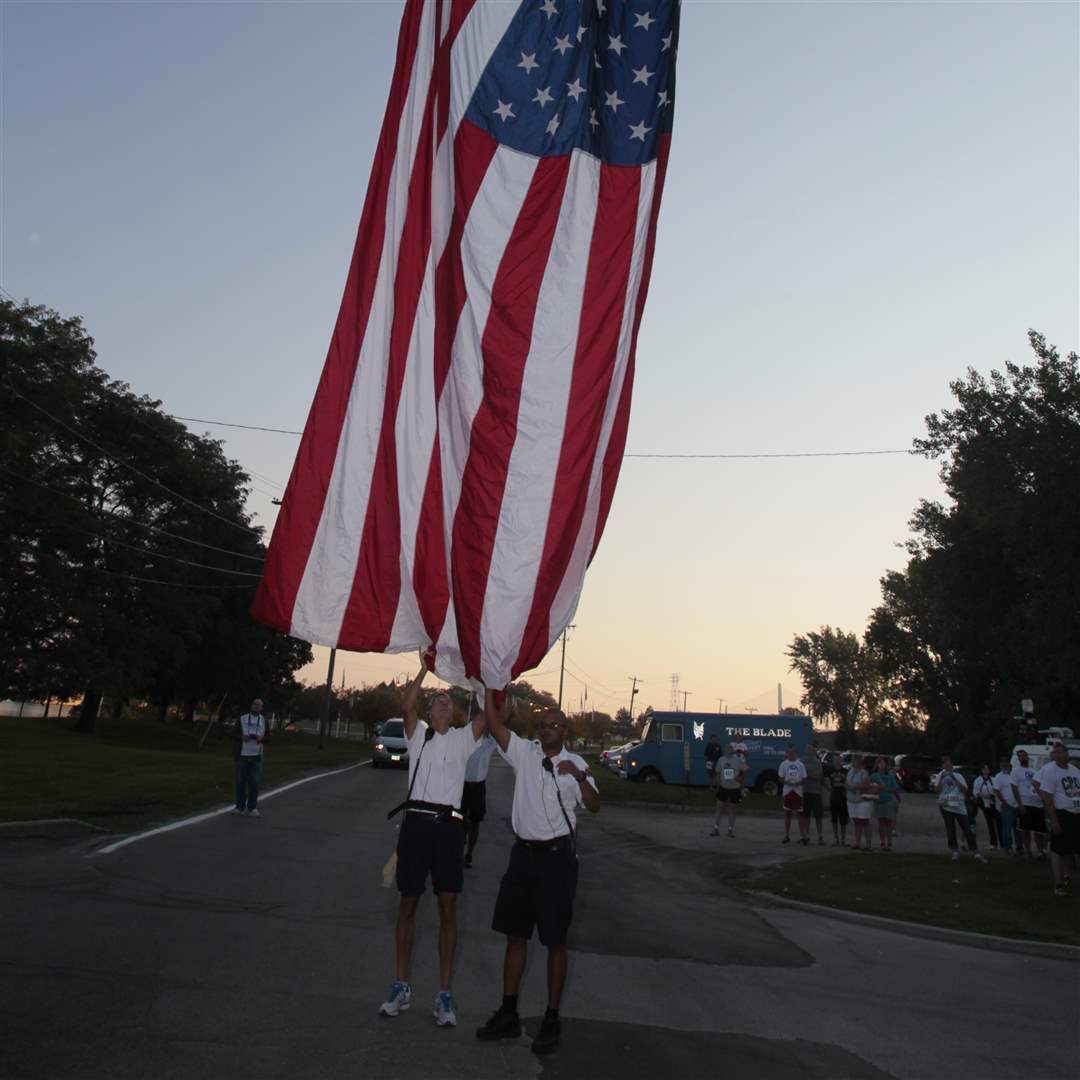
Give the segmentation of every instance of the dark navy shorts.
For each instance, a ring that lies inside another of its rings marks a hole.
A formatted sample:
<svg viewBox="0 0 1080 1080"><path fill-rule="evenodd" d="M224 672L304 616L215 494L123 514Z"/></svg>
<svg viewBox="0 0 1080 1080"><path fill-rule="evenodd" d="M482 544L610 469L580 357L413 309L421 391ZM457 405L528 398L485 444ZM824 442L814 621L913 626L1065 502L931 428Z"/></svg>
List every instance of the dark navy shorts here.
<svg viewBox="0 0 1080 1080"><path fill-rule="evenodd" d="M572 918L578 873L577 859L568 838L548 847L530 847L519 841L512 847L509 865L501 881L492 923L493 931L530 940L535 927L542 945L551 948L565 943Z"/></svg>
<svg viewBox="0 0 1080 1080"><path fill-rule="evenodd" d="M398 890L403 896L419 896L424 893L429 874L434 893L461 893L463 885L463 854L464 836L462 822L456 819L438 820L430 815L406 811L398 840L397 849L398 860L396 877Z"/></svg>

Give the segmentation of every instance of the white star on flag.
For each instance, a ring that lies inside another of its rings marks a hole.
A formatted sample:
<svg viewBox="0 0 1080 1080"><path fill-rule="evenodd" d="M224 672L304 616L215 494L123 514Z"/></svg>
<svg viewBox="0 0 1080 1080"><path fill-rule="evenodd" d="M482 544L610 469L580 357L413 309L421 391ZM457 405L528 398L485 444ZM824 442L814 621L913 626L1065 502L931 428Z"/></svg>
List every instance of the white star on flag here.
<svg viewBox="0 0 1080 1080"><path fill-rule="evenodd" d="M549 134L555 135L559 126L559 120L556 114L549 122L546 129Z"/></svg>
<svg viewBox="0 0 1080 1080"><path fill-rule="evenodd" d="M590 109L590 114L589 123L591 127L595 128L599 126L599 123L595 109Z"/></svg>
<svg viewBox="0 0 1080 1080"><path fill-rule="evenodd" d="M535 59L535 53L527 54L521 52L521 62L516 66L524 69L528 75L531 70L539 66Z"/></svg>
<svg viewBox="0 0 1080 1080"><path fill-rule="evenodd" d="M658 107L662 108L668 104L670 100L668 93L666 90L658 93L657 97L658 99Z"/></svg>
<svg viewBox="0 0 1080 1080"><path fill-rule="evenodd" d="M544 4L541 5L541 10L545 12L549 19L558 13L558 9L555 7L554 0L545 0Z"/></svg>
<svg viewBox="0 0 1080 1080"><path fill-rule="evenodd" d="M671 46L673 37L673 33L669 32L669 34L661 39L663 47L661 51L667 51Z"/></svg>
<svg viewBox="0 0 1080 1080"><path fill-rule="evenodd" d="M556 38L556 44L552 47L562 55L573 47L570 41L569 35Z"/></svg>
<svg viewBox="0 0 1080 1080"><path fill-rule="evenodd" d="M613 111L617 111L617 109L620 105L625 103L621 98L618 98L617 90L609 93L605 92L606 96L605 105L611 107Z"/></svg>
<svg viewBox="0 0 1080 1080"><path fill-rule="evenodd" d="M647 85L649 79L655 75L655 72L648 71L647 66L643 65L640 69L631 69L635 76L633 82Z"/></svg>
<svg viewBox="0 0 1080 1080"><path fill-rule="evenodd" d="M621 51L628 47L621 41L621 35L609 36L609 44L608 49L611 51L615 51L617 55L621 56Z"/></svg>
<svg viewBox="0 0 1080 1080"><path fill-rule="evenodd" d="M498 106L493 112L498 115L503 122L508 118L516 117L512 110L512 103L505 103L499 100Z"/></svg>
<svg viewBox="0 0 1080 1080"><path fill-rule="evenodd" d="M580 25L577 31L577 39L580 43L588 31L588 27L584 25Z"/></svg>
<svg viewBox="0 0 1080 1080"><path fill-rule="evenodd" d="M630 125L631 137L632 138L640 139L644 143L646 133L652 130L652 128L645 126L644 121L642 121L637 125Z"/></svg>
<svg viewBox="0 0 1080 1080"><path fill-rule="evenodd" d="M532 100L537 103L542 107L554 99L550 93L550 87L547 88L539 89Z"/></svg>
<svg viewBox="0 0 1080 1080"><path fill-rule="evenodd" d="M635 23L634 28L642 28L648 31L652 23L656 21L655 18L651 17L648 12L641 14L635 14Z"/></svg>
<svg viewBox="0 0 1080 1080"><path fill-rule="evenodd" d="M574 100L576 102L579 96L586 91L585 89L581 84L579 79L575 79L574 82L567 84L567 92Z"/></svg>

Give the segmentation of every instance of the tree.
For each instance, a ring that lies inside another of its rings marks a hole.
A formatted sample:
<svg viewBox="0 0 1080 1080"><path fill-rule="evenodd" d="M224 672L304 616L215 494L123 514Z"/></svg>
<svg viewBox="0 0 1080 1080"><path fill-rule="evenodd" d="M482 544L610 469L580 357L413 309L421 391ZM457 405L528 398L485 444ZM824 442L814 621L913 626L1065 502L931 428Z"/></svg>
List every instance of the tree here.
<svg viewBox="0 0 1080 1080"><path fill-rule="evenodd" d="M820 631L795 636L786 653L791 661L790 670L797 672L805 690L800 703L809 709L815 718L833 718L838 725L837 746L842 749L848 748L860 723L877 704L880 697L880 683L878 667L871 651L855 635L824 625Z"/></svg>
<svg viewBox="0 0 1080 1080"><path fill-rule="evenodd" d="M883 602L872 614L867 637L901 693L927 715L927 734L935 746L973 759L1005 747L1015 734L1012 719L1021 698L1031 697L1042 723L1066 721L1080 711L1080 507L1080 365L1075 351L1064 358L1033 330L1028 335L1036 363L1026 367L1007 362L1004 372L992 371L988 379L973 370L950 385L957 407L927 416L927 437L915 441L917 451L940 462L948 502L922 501L912 516L907 568L882 578Z"/></svg>

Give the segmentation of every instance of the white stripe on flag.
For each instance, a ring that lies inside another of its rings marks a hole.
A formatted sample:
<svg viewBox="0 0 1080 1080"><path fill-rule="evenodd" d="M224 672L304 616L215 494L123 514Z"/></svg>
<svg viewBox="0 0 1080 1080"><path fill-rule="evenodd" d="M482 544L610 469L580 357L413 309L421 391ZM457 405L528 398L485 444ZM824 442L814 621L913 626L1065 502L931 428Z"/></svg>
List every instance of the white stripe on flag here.
<svg viewBox="0 0 1080 1080"><path fill-rule="evenodd" d="M425 4L406 102L402 113L387 199L384 243L368 323L362 344L333 469L319 523L293 608L291 634L306 640L333 644L337 639L353 585L367 511L373 471L382 427L390 330L394 311L393 294L400 242L408 211L408 192L413 163L423 123L435 47L434 4Z"/></svg>
<svg viewBox="0 0 1080 1080"><path fill-rule="evenodd" d="M656 162L651 162L642 167L633 249L618 348L599 438L594 458L586 507L571 558L550 610L549 627L563 628L571 621L576 610L590 554L593 548L600 505L600 491L604 460L626 375L650 222L656 176ZM549 633L549 649L559 635Z"/></svg>
<svg viewBox="0 0 1080 1080"><path fill-rule="evenodd" d="M480 77L521 5L516 2L493 2L489 0L477 0L464 21L451 49L451 96L449 116L449 134L451 138L455 135L473 97Z"/></svg>
<svg viewBox="0 0 1080 1080"><path fill-rule="evenodd" d="M575 149L571 158L551 250L539 291L529 351L524 368L516 430L487 582L481 626L481 677L488 686L502 685L518 654L531 607L546 538L548 519L562 444L599 191L600 160Z"/></svg>
<svg viewBox="0 0 1080 1080"><path fill-rule="evenodd" d="M462 478L469 453L472 424L481 403L483 391L482 337L488 319L495 277L538 164L538 159L501 146L495 153L474 200L461 238L462 262L466 299L457 328L448 376L439 405L446 557L449 568L452 530L462 487ZM438 641L439 669L444 678L465 682L452 600Z"/></svg>

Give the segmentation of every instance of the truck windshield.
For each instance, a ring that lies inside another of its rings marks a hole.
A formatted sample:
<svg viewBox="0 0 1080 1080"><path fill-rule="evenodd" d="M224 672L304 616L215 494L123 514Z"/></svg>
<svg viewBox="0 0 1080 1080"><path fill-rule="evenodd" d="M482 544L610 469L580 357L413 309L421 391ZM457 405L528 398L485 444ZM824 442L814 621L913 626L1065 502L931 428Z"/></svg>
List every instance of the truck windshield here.
<svg viewBox="0 0 1080 1080"><path fill-rule="evenodd" d="M650 736L653 721L650 717L644 724L640 737L640 742L644 743L648 741Z"/></svg>

